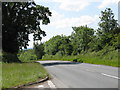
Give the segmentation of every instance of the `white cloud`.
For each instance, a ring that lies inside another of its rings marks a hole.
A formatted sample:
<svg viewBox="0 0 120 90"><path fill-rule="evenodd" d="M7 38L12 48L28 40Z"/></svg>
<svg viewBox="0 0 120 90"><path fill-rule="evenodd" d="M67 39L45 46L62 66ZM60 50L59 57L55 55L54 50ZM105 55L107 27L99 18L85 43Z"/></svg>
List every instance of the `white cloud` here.
<svg viewBox="0 0 120 90"><path fill-rule="evenodd" d="M100 9L106 7L111 4L117 4L120 0L103 0L99 6L97 7Z"/></svg>
<svg viewBox="0 0 120 90"><path fill-rule="evenodd" d="M92 3L95 2L100 2L101 4L97 7L100 9L106 7L111 4L115 4L113 3L117 4L120 0L42 0L44 1L40 0L33 0L37 3L43 2L47 3L48 2L53 2L58 3L61 5L57 6L61 9L69 11L78 11L82 10Z"/></svg>
<svg viewBox="0 0 120 90"><path fill-rule="evenodd" d="M44 2L45 3L49 2L58 3L60 4L58 7L63 10L70 11L78 11L82 10L91 4L91 3L96 2L100 2L101 4L97 7L100 9L105 7L111 4L116 3L117 4L120 0L34 0L35 2L40 4L40 2Z"/></svg>
<svg viewBox="0 0 120 90"><path fill-rule="evenodd" d="M42 0L44 1L40 0L33 0L37 3L43 2L47 3L48 2L53 2L61 4L58 6L58 7L63 10L72 11L78 11L82 10L92 3L93 2L100 2L101 4L97 7L100 9L105 7L111 4L115 4L113 3L117 4L120 0Z"/></svg>
<svg viewBox="0 0 120 90"><path fill-rule="evenodd" d="M92 17L88 15L84 15L86 16L75 17L71 18L65 18L65 17L61 19L56 20L52 22L51 22L50 26L53 26L57 28L63 28L75 26L85 25L89 25L94 23L98 18L96 15Z"/></svg>
<svg viewBox="0 0 120 90"><path fill-rule="evenodd" d="M58 6L58 7L63 10L72 11L79 11L83 9L89 5L89 0L45 0L41 1L42 2L53 2L61 4ZM33 0L37 3L39 3L41 2L38 0Z"/></svg>
<svg viewBox="0 0 120 90"><path fill-rule="evenodd" d="M59 20L63 18L64 16L65 15L61 14L54 10L51 10L52 13L52 17L49 19L52 19L54 21L55 20Z"/></svg>
<svg viewBox="0 0 120 90"><path fill-rule="evenodd" d="M84 0L73 0L75 1L71 0L64 0L64 2L62 1L59 7L61 9L69 11L79 11L83 9L89 5L89 2L88 2Z"/></svg>

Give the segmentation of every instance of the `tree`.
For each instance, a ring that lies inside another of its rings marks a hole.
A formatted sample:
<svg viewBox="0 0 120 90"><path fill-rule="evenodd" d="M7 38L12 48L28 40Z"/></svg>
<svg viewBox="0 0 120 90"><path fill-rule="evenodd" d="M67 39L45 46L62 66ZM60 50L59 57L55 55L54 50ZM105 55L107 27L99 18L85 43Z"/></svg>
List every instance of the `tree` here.
<svg viewBox="0 0 120 90"><path fill-rule="evenodd" d="M110 8L106 8L105 11L101 11L100 21L99 24L98 33L97 33L100 39L101 45L103 48L106 44L111 45L113 44L111 43L110 42L114 36L114 34L118 32L117 29L118 25L117 20L114 19L114 15L111 9Z"/></svg>
<svg viewBox="0 0 120 90"><path fill-rule="evenodd" d="M59 52L60 53L63 55L71 55L72 51L72 45L70 43L69 37L61 35L62 36L58 35L51 38L51 39L46 42L45 43L45 53L49 55L54 55Z"/></svg>
<svg viewBox="0 0 120 90"><path fill-rule="evenodd" d="M45 53L49 55L55 55L59 50L59 48L58 48L62 42L61 41L61 36L59 35L55 36L52 37L52 38L45 42Z"/></svg>
<svg viewBox="0 0 120 90"><path fill-rule="evenodd" d="M37 60L37 58L36 54L35 54L33 49L26 49L28 50L23 50L19 51L18 56L18 57L21 61L26 62L29 60Z"/></svg>
<svg viewBox="0 0 120 90"><path fill-rule="evenodd" d="M71 36L71 40L73 47L73 51L74 49L73 54L73 55L80 54L81 51L87 51L89 48L89 44L93 38L92 38L94 34L94 30L93 29L86 26L82 26L78 27L72 27L74 31L72 32Z"/></svg>
<svg viewBox="0 0 120 90"><path fill-rule="evenodd" d="M43 39L41 35L45 36L46 35L44 31L41 30L40 25L40 21L43 24L48 25L46 24L50 23L49 16L51 16L51 12L50 12L48 7L44 7L44 6L37 5L33 2L3 2L2 5L2 40L3 52L7 52L7 53L14 54L15 56L15 58L18 52L20 48L21 49L23 48L21 47L27 48L28 44L29 38L28 39L29 34L33 33L34 38L34 41ZM15 62L20 61L16 58L16 60L11 58L7 58L7 54L3 55L4 59L2 59L6 62Z"/></svg>
<svg viewBox="0 0 120 90"><path fill-rule="evenodd" d="M42 57L44 54L44 44L43 43L37 44L39 43L34 43L34 49L33 47L34 51L35 55L36 53L37 59L42 59Z"/></svg>
<svg viewBox="0 0 120 90"><path fill-rule="evenodd" d="M62 34L60 42L61 42L61 43L59 47L58 46L59 50L59 51L63 52L63 55L71 55L73 47L72 48L71 42L69 36L63 36Z"/></svg>

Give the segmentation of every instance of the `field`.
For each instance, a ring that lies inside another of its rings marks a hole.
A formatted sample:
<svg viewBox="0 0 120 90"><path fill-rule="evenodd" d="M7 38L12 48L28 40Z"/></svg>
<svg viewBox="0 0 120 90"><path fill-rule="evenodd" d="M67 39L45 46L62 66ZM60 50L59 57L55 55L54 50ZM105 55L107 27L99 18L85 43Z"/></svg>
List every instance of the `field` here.
<svg viewBox="0 0 120 90"><path fill-rule="evenodd" d="M2 88L7 88L16 87L14 86L22 85L27 83L36 81L46 77L47 75L48 77L48 74L46 70L38 63L11 63L7 64L3 63L2 66L2 71L3 69L2 74Z"/></svg>

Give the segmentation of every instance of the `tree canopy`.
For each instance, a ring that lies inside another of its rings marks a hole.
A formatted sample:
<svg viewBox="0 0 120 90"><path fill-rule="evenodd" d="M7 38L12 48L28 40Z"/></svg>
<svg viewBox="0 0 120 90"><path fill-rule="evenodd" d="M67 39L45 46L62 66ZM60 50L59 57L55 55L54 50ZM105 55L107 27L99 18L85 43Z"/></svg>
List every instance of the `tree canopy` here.
<svg viewBox="0 0 120 90"><path fill-rule="evenodd" d="M103 48L106 44L112 45L111 41L114 37L114 35L119 33L120 31L116 28L118 28L118 25L117 20L114 19L114 14L110 8L107 8L103 11L101 11L100 21L98 25L99 25L98 32L99 33L97 33L100 39L100 41L102 45Z"/></svg>
<svg viewBox="0 0 120 90"><path fill-rule="evenodd" d="M75 55L80 54L81 51L87 51L90 47L90 45L89 45L92 40L94 35L94 31L93 29L86 26L80 26L78 27L73 27L73 31L71 35L69 36L58 35L53 37L49 40L46 42L45 43L45 53L49 55L55 55L59 53L61 55L73 55L71 54Z"/></svg>
<svg viewBox="0 0 120 90"><path fill-rule="evenodd" d="M110 8L107 8L103 11L101 11L100 22L98 23L99 27L97 30L93 30L95 29L89 27L86 25L84 26L72 27L73 31L71 35L69 36L58 35L53 37L45 43L45 53L49 55L54 55L58 54L67 55L78 55L82 53L85 53L89 51L97 51L95 52L102 50L107 47L107 48L109 47L113 49L113 50L118 49L120 48L120 43L119 45L118 40L120 33L120 27L118 27L118 24L116 19L114 19L114 14ZM110 50L105 50L108 51Z"/></svg>
<svg viewBox="0 0 120 90"><path fill-rule="evenodd" d="M37 5L33 2L3 2L2 5L2 44L3 48L2 48L4 52L11 53L18 53L19 49L22 49L22 47L27 48L29 39L29 34L33 33L34 38L34 42L36 40L40 40L43 38L41 37L46 35L44 31L40 28L40 25L43 24L48 25L46 24L50 23L49 17L51 16L51 13L48 7L40 6L42 5Z"/></svg>
<svg viewBox="0 0 120 90"><path fill-rule="evenodd" d="M62 36L58 35L56 36L51 38L49 41L45 42L45 53L49 55L54 55L58 53L62 55L71 55L72 49L72 45L70 43L69 37L61 35Z"/></svg>
<svg viewBox="0 0 120 90"><path fill-rule="evenodd" d="M2 15L3 20L2 25L3 45L3 51L14 53L14 52L18 52L18 49L23 47L26 48L27 48L29 39L28 36L31 33L35 34L32 36L34 36L34 40L41 40L41 36L39 35L41 35L45 36L45 32L41 30L40 25L40 21L42 21L42 24L46 24L50 23L49 18L47 17L51 16L51 13L48 8L42 7L44 6L36 5L34 2L14 3L11 2L5 3L6 2L2 3L2 8L3 12ZM6 45L10 45L9 47ZM11 47L14 46L14 48Z"/></svg>
<svg viewBox="0 0 120 90"><path fill-rule="evenodd" d="M40 43L34 43L34 45L33 50L35 54L37 57L37 59L42 59L42 57L44 54L44 44L42 43L38 44Z"/></svg>
<svg viewBox="0 0 120 90"><path fill-rule="evenodd" d="M74 48L73 54L76 54L74 55L79 54L80 54L81 51L85 51L89 49L89 43L92 41L94 33L94 29L90 28L86 26L81 26L77 27L73 27L73 31L71 35L71 41Z"/></svg>

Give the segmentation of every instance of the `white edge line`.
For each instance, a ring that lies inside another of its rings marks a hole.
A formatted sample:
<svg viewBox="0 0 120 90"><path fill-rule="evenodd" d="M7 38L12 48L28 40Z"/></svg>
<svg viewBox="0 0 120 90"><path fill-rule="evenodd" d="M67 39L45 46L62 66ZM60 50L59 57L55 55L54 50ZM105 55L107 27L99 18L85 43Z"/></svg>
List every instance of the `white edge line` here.
<svg viewBox="0 0 120 90"><path fill-rule="evenodd" d="M42 85L38 85L38 88L45 87Z"/></svg>
<svg viewBox="0 0 120 90"><path fill-rule="evenodd" d="M120 79L119 77L106 74L104 73L100 73L103 75L110 77L117 79Z"/></svg>
<svg viewBox="0 0 120 90"><path fill-rule="evenodd" d="M49 79L48 84L50 87L51 88L56 88L54 84L53 84Z"/></svg>

